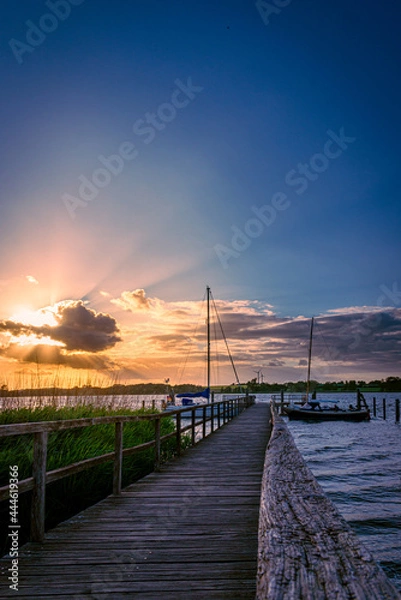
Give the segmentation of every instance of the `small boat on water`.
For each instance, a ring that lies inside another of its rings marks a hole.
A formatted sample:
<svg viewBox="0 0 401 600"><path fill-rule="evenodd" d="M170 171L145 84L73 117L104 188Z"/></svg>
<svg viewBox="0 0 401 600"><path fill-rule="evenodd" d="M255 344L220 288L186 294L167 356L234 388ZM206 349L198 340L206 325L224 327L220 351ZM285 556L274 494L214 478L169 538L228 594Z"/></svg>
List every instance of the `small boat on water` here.
<svg viewBox="0 0 401 600"><path fill-rule="evenodd" d="M171 391L168 397L170 399L164 409L166 411L173 411L182 408L187 407L191 408L196 407L195 411L191 410L187 412L185 411L181 413L181 418L192 418L192 413L195 412L195 418L203 417L204 411L206 409L206 418L211 416L212 407L208 405L210 394L210 389L207 388L200 392L190 392L174 395ZM206 402L194 402L196 398L206 399ZM176 404L175 398L181 399L181 404Z"/></svg>
<svg viewBox="0 0 401 600"><path fill-rule="evenodd" d="M343 421L358 422L370 420L370 412L367 406L363 407L360 402L355 408L349 405L348 409L343 409L338 406L338 401L334 400L322 400L310 399L301 406L289 405L285 411L290 420L319 421ZM358 392L358 399L361 395L366 404L364 397ZM325 405L330 403L330 407Z"/></svg>
<svg viewBox="0 0 401 600"><path fill-rule="evenodd" d="M206 304L207 308L206 327L207 344L206 345L207 354L206 358L207 378L206 388L199 392L190 392L175 394L173 388L169 385L169 379L165 379L168 387L167 401L163 407L163 411L173 411L182 408L189 407L191 408L196 407L196 411L181 412L181 418L192 418L192 413L195 412L195 418L202 417L206 410L206 418L211 417L212 414L217 416L217 408L212 407L213 401L213 395L210 391L211 376L210 378L211 353L210 324L211 326L210 312L210 301L213 300L214 311L222 333L237 383L240 387L239 379L228 345L211 291L210 287L206 286ZM181 399L181 404L176 404L176 399ZM202 400L196 403L196 399Z"/></svg>
<svg viewBox="0 0 401 600"><path fill-rule="evenodd" d="M337 400L331 399L317 400L315 392L309 399L312 349L312 343L314 319L312 318L311 323L309 345L308 368L307 382L305 400L304 404L300 406L291 403L285 410L285 414L292 420L317 421L343 421L358 422L370 420L370 412L365 398L361 392L357 389L357 400L356 407L350 405L347 409L339 408Z"/></svg>

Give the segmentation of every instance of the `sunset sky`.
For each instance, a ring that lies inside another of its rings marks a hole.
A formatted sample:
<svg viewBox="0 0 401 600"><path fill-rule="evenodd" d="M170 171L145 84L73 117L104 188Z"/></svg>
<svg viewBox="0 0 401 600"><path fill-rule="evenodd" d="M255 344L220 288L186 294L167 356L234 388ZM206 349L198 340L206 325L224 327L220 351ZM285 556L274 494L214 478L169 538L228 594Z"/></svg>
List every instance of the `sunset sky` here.
<svg viewBox="0 0 401 600"><path fill-rule="evenodd" d="M318 380L370 379L401 375L401 214L400 197L401 71L400 4L357 0L192 1L125 0L22 0L1 3L1 153L0 385L60 384L161 381L205 383L203 298L206 285L210 284L241 380L248 381L261 369L267 382L305 379L310 318L317 317L312 376ZM219 342L219 365L212 383L231 383L235 379Z"/></svg>

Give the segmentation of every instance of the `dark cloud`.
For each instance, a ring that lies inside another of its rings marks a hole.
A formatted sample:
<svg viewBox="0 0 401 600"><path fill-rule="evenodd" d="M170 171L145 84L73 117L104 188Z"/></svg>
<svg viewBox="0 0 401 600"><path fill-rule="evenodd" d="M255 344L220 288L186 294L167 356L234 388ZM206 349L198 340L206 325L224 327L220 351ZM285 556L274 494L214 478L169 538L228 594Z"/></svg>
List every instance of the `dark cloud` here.
<svg viewBox="0 0 401 600"><path fill-rule="evenodd" d="M104 356L84 353L66 353L61 347L43 344L22 346L18 344L12 344L5 348L0 349L0 355L9 358L15 359L21 362L27 362L41 364L67 366L78 369L95 369L100 370L109 369L114 367L114 363Z"/></svg>
<svg viewBox="0 0 401 600"><path fill-rule="evenodd" d="M116 320L108 314L97 313L93 310L88 308L80 301L69 304L70 305L60 308L57 315L58 325L52 328L51 338L64 343L67 350L80 350L88 352L97 352L111 348L121 340Z"/></svg>
<svg viewBox="0 0 401 600"><path fill-rule="evenodd" d="M94 353L109 349L121 340L116 320L108 314L98 313L91 309L86 307L82 301L72 301L67 304L59 306L55 316L57 325L45 325L39 326L16 323L9 320L0 322L0 331L7 332L15 336L32 334L38 337L48 337L53 340L63 343L67 351L82 351Z"/></svg>
<svg viewBox="0 0 401 600"><path fill-rule="evenodd" d="M335 366L335 371L343 373L359 373L368 377L378 372L385 374L398 374L400 369L401 349L401 309L397 308L392 309L352 308L337 311L315 318L315 326L313 340L313 366L317 378L324 379L331 366ZM267 366L278 366L278 360L284 365L296 362L302 368L307 362L310 326L311 319L302 317L292 318L283 318L270 314L244 311L232 312L222 309L220 315L224 329L236 359L245 364L249 362L252 355L252 362Z"/></svg>

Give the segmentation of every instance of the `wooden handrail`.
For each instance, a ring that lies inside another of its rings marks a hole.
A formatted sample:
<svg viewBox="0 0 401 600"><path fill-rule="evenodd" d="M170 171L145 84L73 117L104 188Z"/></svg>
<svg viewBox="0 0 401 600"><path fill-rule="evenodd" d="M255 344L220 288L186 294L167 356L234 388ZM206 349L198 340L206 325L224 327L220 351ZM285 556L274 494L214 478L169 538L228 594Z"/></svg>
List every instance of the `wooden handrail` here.
<svg viewBox="0 0 401 600"><path fill-rule="evenodd" d="M399 599L398 592L323 491L298 450L292 436L283 419L278 414L273 402L271 406L273 427L266 454L262 483L259 528L257 587L256 600L280 600L284 598L350 598L369 600L384 598L391 600Z"/></svg>
<svg viewBox="0 0 401 600"><path fill-rule="evenodd" d="M223 405L223 425L251 404L247 398L236 398L202 405L202 417L196 420L196 411L200 406L189 406L154 414L144 415L117 415L113 416L11 424L0 425L0 438L15 435L34 434L34 447L32 476L18 482L19 494L33 489L31 509L31 540L40 542L44 540L45 526L45 495L46 485L103 463L114 461L113 476L113 494L117 495L121 494L123 458L148 448L155 447L154 469L160 468L162 442L175 437L177 454L181 454L181 435L191 429L191 442L195 445L195 426L202 425L203 438L206 434L206 423L211 421L211 433L214 429L214 419L220 412L220 406ZM115 448L113 452L87 459L46 472L47 444L49 432L101 425L102 424L115 424ZM153 440L129 448L123 449L123 427L125 422L153 421L155 425L155 436ZM161 436L161 418L176 418L176 431ZM10 485L0 487L0 501L9 499ZM182 413L187 413L192 412L190 425L181 426ZM207 407L211 407L211 416L207 416ZM218 405L218 414L213 410ZM221 424L218 418L218 429Z"/></svg>

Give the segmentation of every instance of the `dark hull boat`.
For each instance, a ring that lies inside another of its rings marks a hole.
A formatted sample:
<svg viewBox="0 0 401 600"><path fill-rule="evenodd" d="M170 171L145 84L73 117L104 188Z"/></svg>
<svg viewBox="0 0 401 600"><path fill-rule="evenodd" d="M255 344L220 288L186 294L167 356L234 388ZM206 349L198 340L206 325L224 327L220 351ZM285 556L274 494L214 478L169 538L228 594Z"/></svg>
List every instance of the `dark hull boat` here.
<svg viewBox="0 0 401 600"><path fill-rule="evenodd" d="M311 399L309 398L312 349L312 340L314 319L312 318L311 323L309 345L308 370L305 403L301 406L297 406L290 404L285 411L290 420L301 420L313 422L324 421L340 421L361 422L370 420L370 412L366 400L361 392L357 389L357 403L355 408L351 404L348 409L339 408L337 400L317 400L315 391ZM321 404L328 404L330 407L322 407Z"/></svg>
<svg viewBox="0 0 401 600"><path fill-rule="evenodd" d="M337 409L308 408L302 407L290 406L286 408L286 413L290 420L301 420L313 422L324 421L343 421L358 422L370 420L370 413L368 409L350 409L346 410L342 409Z"/></svg>

